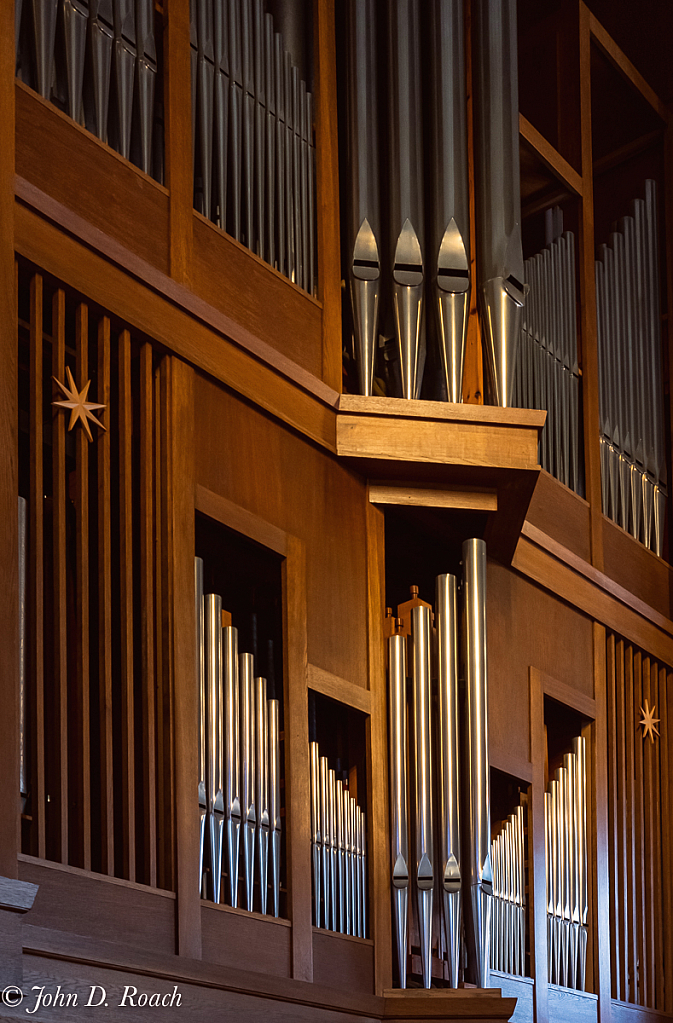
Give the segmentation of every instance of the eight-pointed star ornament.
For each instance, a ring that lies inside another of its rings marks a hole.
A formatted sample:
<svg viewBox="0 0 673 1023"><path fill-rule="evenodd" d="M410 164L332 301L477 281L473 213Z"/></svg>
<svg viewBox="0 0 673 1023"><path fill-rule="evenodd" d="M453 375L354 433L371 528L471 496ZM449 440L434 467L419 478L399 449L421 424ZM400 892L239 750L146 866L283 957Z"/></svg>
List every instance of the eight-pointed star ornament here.
<svg viewBox="0 0 673 1023"><path fill-rule="evenodd" d="M645 740L649 734L652 743L654 743L654 736L660 734L655 725L659 723L660 719L654 717L656 706L649 708L647 699L645 702L644 709L641 705L641 712L644 716L639 723L644 728L643 737Z"/></svg>
<svg viewBox="0 0 673 1023"><path fill-rule="evenodd" d="M88 380L80 393L76 388L70 368L66 366L66 372L68 377L69 387L64 386L55 376L53 379L65 397L65 400L53 401L53 405L71 410L70 420L68 430L72 430L79 419L87 434L89 441L93 439L88 423L88 419L105 431L105 426L90 411L94 409L102 409L107 408L105 404L89 402L86 400L91 381Z"/></svg>

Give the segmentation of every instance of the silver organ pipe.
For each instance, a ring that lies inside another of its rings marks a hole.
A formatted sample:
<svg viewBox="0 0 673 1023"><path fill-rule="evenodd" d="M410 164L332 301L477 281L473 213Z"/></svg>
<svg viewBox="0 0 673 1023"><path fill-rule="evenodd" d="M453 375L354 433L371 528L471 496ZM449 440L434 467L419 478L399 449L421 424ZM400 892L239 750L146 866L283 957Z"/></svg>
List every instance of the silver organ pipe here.
<svg viewBox="0 0 673 1023"><path fill-rule="evenodd" d="M414 752L414 763L415 877L423 984L428 989L431 985L431 962L434 883L435 879L434 864L433 803L432 761L430 651L430 609L426 606L418 605L411 610L413 715L415 739Z"/></svg>
<svg viewBox="0 0 673 1023"><path fill-rule="evenodd" d="M239 847L243 828L243 885L245 909L252 912L256 879L259 887L259 902L262 913L280 914L281 851L280 750L279 700L268 698L266 678L255 677L253 654L239 653L237 628L223 624L222 602L218 594L203 595L203 561L195 558L196 681L199 694L199 819L200 837L199 870L201 895L216 902L225 901L234 908L238 907ZM221 879L226 868L228 884ZM271 887L271 907L267 892Z"/></svg>
<svg viewBox="0 0 673 1023"><path fill-rule="evenodd" d="M600 246L596 270L600 388L601 464L603 512L660 556L663 552L663 532L667 487L664 435L658 245L658 217L655 181L647 180L644 187L645 198L632 201L629 214L616 224L607 244Z"/></svg>
<svg viewBox="0 0 673 1023"><path fill-rule="evenodd" d="M512 405L515 367L519 342L521 316L524 299L524 273L520 221L519 147L516 0L477 0L474 21L475 55L475 156L477 249L479 284L485 339L485 362L492 403L503 406Z"/></svg>
<svg viewBox="0 0 673 1023"><path fill-rule="evenodd" d="M525 943L526 939L525 918L525 889L526 885L524 823L524 806L519 804L511 815L501 823L499 832L491 843L491 859L493 878L493 893L491 915L491 936L490 959L491 969L519 976L525 976Z"/></svg>
<svg viewBox="0 0 673 1023"><path fill-rule="evenodd" d="M360 937L367 937L366 916L366 840L365 815L342 778L337 778L335 770L330 768L328 758L321 755L318 742L309 743L314 915L315 926Z"/></svg>
<svg viewBox="0 0 673 1023"><path fill-rule="evenodd" d="M545 843L547 886L547 928L549 981L555 984L584 991L586 982L587 925L588 906L586 824L586 766L585 739L577 736L572 743L572 752L564 754L562 767L558 768L545 796Z"/></svg>

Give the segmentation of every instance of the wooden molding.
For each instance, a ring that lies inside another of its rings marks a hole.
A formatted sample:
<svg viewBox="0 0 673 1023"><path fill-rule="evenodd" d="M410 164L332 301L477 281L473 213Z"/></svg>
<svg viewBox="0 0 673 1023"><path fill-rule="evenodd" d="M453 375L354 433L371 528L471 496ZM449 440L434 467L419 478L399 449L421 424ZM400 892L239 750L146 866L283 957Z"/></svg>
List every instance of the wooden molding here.
<svg viewBox="0 0 673 1023"><path fill-rule="evenodd" d="M460 486L428 488L411 483L403 485L381 481L370 481L368 487L368 498L370 503L379 505L384 504L444 508L481 511L498 511L497 490L485 488L470 488Z"/></svg>
<svg viewBox="0 0 673 1023"><path fill-rule="evenodd" d="M368 715L371 713L371 697L369 691L347 680L309 663L308 668L308 688Z"/></svg>
<svg viewBox="0 0 673 1023"><path fill-rule="evenodd" d="M593 721L597 716L596 700L587 696L576 689L545 673L534 667L530 667L529 672L530 676L540 688L543 695L551 698L577 711L587 718Z"/></svg>
<svg viewBox="0 0 673 1023"><path fill-rule="evenodd" d="M287 555L289 534L246 509L198 484L196 490L195 509L268 548L284 557Z"/></svg>

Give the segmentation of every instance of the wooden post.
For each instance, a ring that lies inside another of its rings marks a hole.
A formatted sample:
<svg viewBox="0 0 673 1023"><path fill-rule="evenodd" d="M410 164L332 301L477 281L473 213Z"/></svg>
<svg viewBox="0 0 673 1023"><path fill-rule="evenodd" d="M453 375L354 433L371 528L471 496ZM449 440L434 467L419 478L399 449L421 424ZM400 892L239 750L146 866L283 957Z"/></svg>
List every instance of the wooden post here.
<svg viewBox="0 0 673 1023"><path fill-rule="evenodd" d="M535 1020L539 1023L545 1023L548 1019L548 970L545 835L545 767L546 749L544 715L544 694L539 672L532 666L529 670L531 759L533 766L533 779L531 789L531 805L529 817L529 883L531 903L530 913L531 941L531 971L534 977Z"/></svg>
<svg viewBox="0 0 673 1023"><path fill-rule="evenodd" d="M594 864L593 933L595 956L595 969L594 973L598 998L598 1023L608 1023L611 1018L611 1006L609 877L607 731L606 680L606 629L595 621L593 627L594 695L597 710L593 733L594 742L590 751L592 761L587 763L587 784L594 797L586 799L591 823L588 838L588 860Z"/></svg>

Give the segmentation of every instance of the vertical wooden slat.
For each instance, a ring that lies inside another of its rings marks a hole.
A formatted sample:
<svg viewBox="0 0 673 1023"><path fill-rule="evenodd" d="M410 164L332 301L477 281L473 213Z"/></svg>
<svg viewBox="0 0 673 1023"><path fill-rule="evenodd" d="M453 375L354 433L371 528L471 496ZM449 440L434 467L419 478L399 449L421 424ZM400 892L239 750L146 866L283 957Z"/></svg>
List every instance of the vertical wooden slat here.
<svg viewBox="0 0 673 1023"><path fill-rule="evenodd" d="M633 651L631 645L623 643L624 681L624 724L626 775L626 817L628 822L627 843L627 892L629 915L629 1000L638 1003L640 986L639 977L640 948L638 938L638 906L636 890L637 876L635 816L635 753L636 737L633 709Z"/></svg>
<svg viewBox="0 0 673 1023"><path fill-rule="evenodd" d="M149 343L143 343L140 352L140 585L140 595L142 686L142 708L143 822L143 882L156 887L156 815L155 706L154 697L155 675L154 634L154 491L153 432L154 420L152 348Z"/></svg>
<svg viewBox="0 0 673 1023"><path fill-rule="evenodd" d="M371 716L368 720L371 783L368 787L368 847L370 851L369 889L371 934L375 942L375 988L377 995L392 986L390 892L390 856L388 784L387 693L383 630L382 626L385 606L385 551L384 518L382 510L367 502L366 507L367 577L368 595L368 675L372 701Z"/></svg>
<svg viewBox="0 0 673 1023"><path fill-rule="evenodd" d="M660 743L661 765L660 769L661 783L662 855L664 868L663 873L664 899L664 933L666 937L663 952L664 992L664 1003L662 1007L669 1014L673 1009L673 942L669 939L673 931L673 879L670 867L673 850L671 839L671 816L672 812L670 774L672 753L670 725L670 697L673 693L671 677L663 667L660 671Z"/></svg>
<svg viewBox="0 0 673 1023"><path fill-rule="evenodd" d="M544 793L546 786L545 768L546 750L546 738L544 716L544 695L539 673L532 666L529 671L530 737L530 757L533 767L530 814L528 818L529 834L529 887L531 933L530 937L531 965L535 982L534 986L535 1020L548 1020L548 974L545 821ZM589 746L587 746L587 770L590 770ZM587 973L587 984L592 987L592 980ZM587 797L591 789L587 779Z"/></svg>
<svg viewBox="0 0 673 1023"><path fill-rule="evenodd" d="M67 499L66 458L65 447L67 414L64 409L54 408L52 428L53 557L54 611L54 674L58 720L55 724L59 753L59 771L60 859L62 863L68 864L68 683L67 616L67 523L66 519ZM65 292L59 288L52 298L52 373L61 382L65 382Z"/></svg>
<svg viewBox="0 0 673 1023"><path fill-rule="evenodd" d="M338 148L335 0L313 0L314 26L314 81L316 136L316 209L318 276L319 293L322 303L322 379L339 393L342 389L342 362L341 279L340 251Z"/></svg>
<svg viewBox="0 0 673 1023"><path fill-rule="evenodd" d="M615 643L614 635L609 634L607 638L606 664L607 672L608 753L609 759L609 814L610 884L610 918L611 986L613 998L622 998L622 945L618 905L621 900L621 892L618 862L618 794L616 686Z"/></svg>
<svg viewBox="0 0 673 1023"><path fill-rule="evenodd" d="M609 1022L611 1009L610 974L608 826L607 729L606 714L598 713L593 729L594 744L591 753L591 772L588 778L593 774L593 798L587 798L587 806L592 808L588 831L591 841L588 845L588 851L595 865L593 901L594 945L596 952L596 976L598 1000L598 1016L600 1023ZM594 696L597 708L604 708L606 704L606 629L594 621L593 628L593 656Z"/></svg>
<svg viewBox="0 0 673 1023"><path fill-rule="evenodd" d="M649 991L648 987L646 909L644 820L643 805L644 794L643 775L643 757L642 734L638 725L642 703L642 653L636 649L633 654L633 721L635 763L634 802L634 822L636 857L636 868L635 885L637 912L637 925L638 969L639 991L638 1004L648 1005Z"/></svg>
<svg viewBox="0 0 673 1023"><path fill-rule="evenodd" d="M591 97L591 40L588 8L579 0L580 131L581 135L581 171L583 183L579 237L579 274L581 317L582 379L582 401L584 425L586 496L590 504L591 559L594 567L603 570L603 537L601 493L599 433L599 394L595 279Z"/></svg>
<svg viewBox="0 0 673 1023"><path fill-rule="evenodd" d="M90 642L89 577L89 441L82 427L79 423L76 428L76 604L77 640L75 712L78 746L71 744L71 764L78 780L73 795L77 808L77 845L80 865L85 869L91 869L90 706L89 692L90 676L89 653ZM88 308L83 302L76 309L76 385L80 390L88 379Z"/></svg>
<svg viewBox="0 0 673 1023"><path fill-rule="evenodd" d="M110 440L110 319L104 315L98 323L97 349L98 363L97 370L98 402L107 406L99 411L98 417L105 429L99 429L95 438L97 449L98 573L98 651L100 795L102 873L114 874L114 799L113 756L112 661L112 565L111 530Z"/></svg>
<svg viewBox="0 0 673 1023"><path fill-rule="evenodd" d="M616 676L615 681L617 768L618 776L616 781L618 806L617 859L618 870L615 889L611 897L617 901L622 938L621 943L621 992L618 997L625 1001L630 999L632 990L635 962L633 951L633 937L630 921L629 907L632 897L628 868L628 838L631 822L627 814L627 783L624 690L625 686L624 667L624 642L621 638L616 645Z"/></svg>
<svg viewBox="0 0 673 1023"><path fill-rule="evenodd" d="M661 803L662 793L660 768L661 738L659 737L652 746L652 784L651 799L653 818L653 862L654 960L655 982L653 1007L660 1010L664 1009L664 990L663 986L664 968L664 940L663 919L665 911L665 894L662 875L662 810ZM651 679L650 692L652 700L658 711L657 717L661 718L660 708L661 702L659 665L653 661L651 667Z"/></svg>
<svg viewBox="0 0 673 1023"><path fill-rule="evenodd" d="M652 743L649 738L645 741L641 733L640 739L643 757L643 772L642 776L643 792L644 851L643 862L644 869L646 972L648 994L646 1004L653 1008L655 1004L655 949L654 926L655 903L660 895L654 886L654 858L655 854L654 811L652 804L654 795ZM651 680L651 662L649 656L641 655L642 673L642 699L638 710L645 705L645 700L652 707Z"/></svg>
<svg viewBox="0 0 673 1023"><path fill-rule="evenodd" d="M31 803L37 855L43 858L45 854L45 782L44 715L43 556L44 551L43 528L43 283L41 275L32 276L30 287L30 491L28 512L29 528L28 533L30 585L30 674L33 683L32 692L34 699L32 714L34 724L32 760Z"/></svg>
<svg viewBox="0 0 673 1023"><path fill-rule="evenodd" d="M284 667L286 818L286 837L289 916L292 922L292 978L311 982L313 978L313 940L311 910L311 871L310 848L308 737L307 628L306 554L303 544L296 537L288 537L287 557L283 563L283 595L284 623L283 627Z"/></svg>
<svg viewBox="0 0 673 1023"><path fill-rule="evenodd" d="M179 359L165 359L168 387L166 406L163 415L167 423L167 440L170 451L171 476L166 479L169 527L174 539L171 549L172 606L170 643L173 653L173 681L175 809L176 876L178 940L178 954L197 959L201 957L201 904L198 881L199 833L198 826L199 812L196 786L199 715L198 694L194 684L195 630L186 627L194 618L194 501L195 497L194 400L193 370Z"/></svg>
<svg viewBox="0 0 673 1023"><path fill-rule="evenodd" d="M119 404L119 451L120 615L121 755L123 834L122 832L124 874L131 882L136 880L135 768L134 763L135 737L134 694L133 567L133 407L131 373L131 340L129 330L120 332L118 343Z"/></svg>

